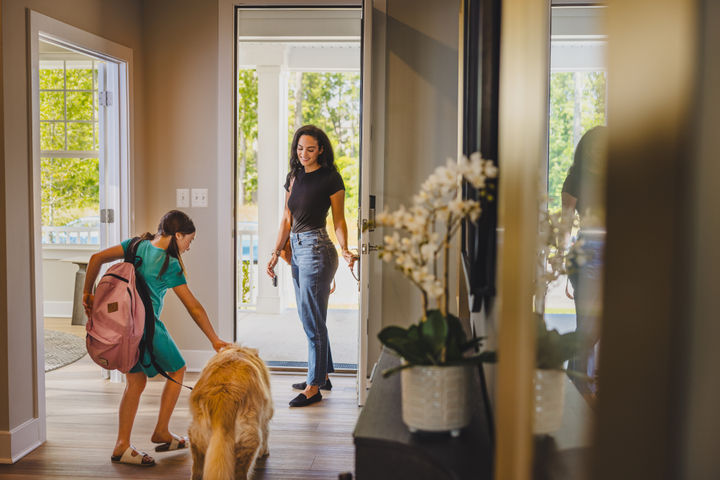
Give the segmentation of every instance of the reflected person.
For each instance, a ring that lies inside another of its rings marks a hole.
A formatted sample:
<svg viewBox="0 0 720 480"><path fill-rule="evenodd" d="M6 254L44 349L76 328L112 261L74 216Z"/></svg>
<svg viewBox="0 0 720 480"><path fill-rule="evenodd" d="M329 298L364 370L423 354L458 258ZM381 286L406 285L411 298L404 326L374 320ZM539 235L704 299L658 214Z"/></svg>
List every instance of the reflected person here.
<svg viewBox="0 0 720 480"><path fill-rule="evenodd" d="M592 379L596 377L597 369L597 345L600 337L601 293L601 285L605 236L604 219L604 169L607 147L607 126L597 126L587 131L581 138L576 148L573 161L562 187L562 216L568 221L578 214L580 227L569 259L568 276L574 292L572 296L575 304L577 324L576 331L581 335L582 343L580 350L569 363L568 369L588 375ZM587 385L590 392L595 393L597 388L595 382L591 381Z"/></svg>

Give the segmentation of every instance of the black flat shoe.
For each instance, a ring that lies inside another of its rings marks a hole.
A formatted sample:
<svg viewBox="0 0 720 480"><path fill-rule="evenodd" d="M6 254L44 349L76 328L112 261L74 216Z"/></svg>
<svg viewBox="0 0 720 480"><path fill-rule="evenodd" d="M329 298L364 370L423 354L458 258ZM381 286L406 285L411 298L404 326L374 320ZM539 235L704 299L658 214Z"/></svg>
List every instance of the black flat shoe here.
<svg viewBox="0 0 720 480"><path fill-rule="evenodd" d="M318 402L322 400L322 396L319 392L308 399L302 392L289 402L290 407L301 407L309 405Z"/></svg>
<svg viewBox="0 0 720 480"><path fill-rule="evenodd" d="M319 387L319 389L324 390L328 390L328 391L332 390L332 384L329 378L328 378L324 384ZM300 382L302 383L298 383L292 384L292 388L296 390L304 390L307 386L306 382Z"/></svg>

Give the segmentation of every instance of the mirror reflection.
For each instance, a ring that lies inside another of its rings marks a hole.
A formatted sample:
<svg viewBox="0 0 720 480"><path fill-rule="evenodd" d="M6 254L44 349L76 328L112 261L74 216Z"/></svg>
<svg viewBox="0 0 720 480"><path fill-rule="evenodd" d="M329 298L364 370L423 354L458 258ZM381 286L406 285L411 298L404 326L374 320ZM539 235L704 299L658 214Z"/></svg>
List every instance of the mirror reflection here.
<svg viewBox="0 0 720 480"><path fill-rule="evenodd" d="M573 382L582 396L593 406L599 389L599 365L598 348L600 339L601 297L605 235L604 208L604 173L607 144L607 75L605 61L606 40L602 23L604 7L552 7L549 97L548 159L546 173L547 196L545 222L554 247L544 254L545 295L543 308L545 325L548 330L556 329L560 334L575 332L574 338L564 346L572 350L563 360Z"/></svg>

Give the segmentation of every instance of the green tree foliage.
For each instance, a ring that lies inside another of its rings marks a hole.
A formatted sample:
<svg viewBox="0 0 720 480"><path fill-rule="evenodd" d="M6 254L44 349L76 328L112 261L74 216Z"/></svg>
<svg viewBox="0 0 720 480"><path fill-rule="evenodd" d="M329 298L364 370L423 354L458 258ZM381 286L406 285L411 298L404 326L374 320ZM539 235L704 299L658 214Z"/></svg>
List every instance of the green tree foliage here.
<svg viewBox="0 0 720 480"><path fill-rule="evenodd" d="M359 193L359 150L360 114L359 110L360 86L360 75L356 73L340 73L298 72L296 79L289 82L289 129L288 134L289 144L296 129L305 124L314 124L325 131L334 149L336 165L344 180L346 189L345 199L346 217L350 242L358 236L356 228Z"/></svg>
<svg viewBox="0 0 720 480"><path fill-rule="evenodd" d="M295 130L304 124L314 124L326 132L334 149L336 164L344 180L346 188L345 204L351 218L348 223L352 224L355 220L358 203L359 163L359 141L360 119L359 111L360 77L358 73L335 73L301 72L301 82L290 82L289 97L289 143ZM297 107L302 109L302 114L298 116Z"/></svg>
<svg viewBox="0 0 720 480"><path fill-rule="evenodd" d="M302 72L301 92L297 92L291 81L289 108L290 127L289 138L300 125L296 124L296 96L301 94L302 102L302 124L314 124L326 132L335 150L336 157L346 156L357 159L359 155L359 106L360 76L356 73L334 73Z"/></svg>
<svg viewBox="0 0 720 480"><path fill-rule="evenodd" d="M238 126L237 139L238 191L238 197L242 203L255 203L257 191L257 157L256 153L258 132L257 125L258 82L256 70L252 69L239 70L238 79Z"/></svg>
<svg viewBox="0 0 720 480"><path fill-rule="evenodd" d="M604 72L560 72L551 74L550 89L549 150L548 181L549 211L555 211L561 208L561 189L569 168L572 164L575 147L583 133L594 126L605 124L605 116L606 76ZM577 99L578 90L581 94L581 98Z"/></svg>
<svg viewBox="0 0 720 480"><path fill-rule="evenodd" d="M290 145L295 130L305 124L313 124L321 128L327 133L335 152L336 164L345 182L346 190L346 209L351 238L355 233L354 228L357 218L359 174L359 140L360 118L359 112L360 76L356 73L295 72L289 76L288 117L288 145ZM237 152L238 198L242 204L254 204L257 200L257 132L258 87L257 72L253 69L239 70L238 83L238 140Z"/></svg>
<svg viewBox="0 0 720 480"><path fill-rule="evenodd" d="M99 206L99 164L97 156L97 110L96 68L92 61L74 62L52 61L41 66L39 78L40 92L40 142L43 155L41 161L41 200L42 225L51 226L63 225L83 215L86 209L98 210ZM72 158L73 152L84 153Z"/></svg>
<svg viewBox="0 0 720 480"><path fill-rule="evenodd" d="M98 159L60 158L41 158L41 204L42 224L50 226L57 225L63 225L79 217L78 212L85 208L97 208L99 195L99 166Z"/></svg>

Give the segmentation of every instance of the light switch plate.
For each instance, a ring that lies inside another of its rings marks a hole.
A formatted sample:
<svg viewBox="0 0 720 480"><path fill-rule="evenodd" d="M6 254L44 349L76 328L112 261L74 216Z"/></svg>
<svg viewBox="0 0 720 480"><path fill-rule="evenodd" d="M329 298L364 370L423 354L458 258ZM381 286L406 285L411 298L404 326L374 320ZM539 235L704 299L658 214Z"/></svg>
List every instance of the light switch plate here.
<svg viewBox="0 0 720 480"><path fill-rule="evenodd" d="M190 206L190 200L189 189L185 189L177 188L176 191L176 207L181 208Z"/></svg>
<svg viewBox="0 0 720 480"><path fill-rule="evenodd" d="M193 188L191 191L191 203L192 207L208 207L208 189Z"/></svg>

